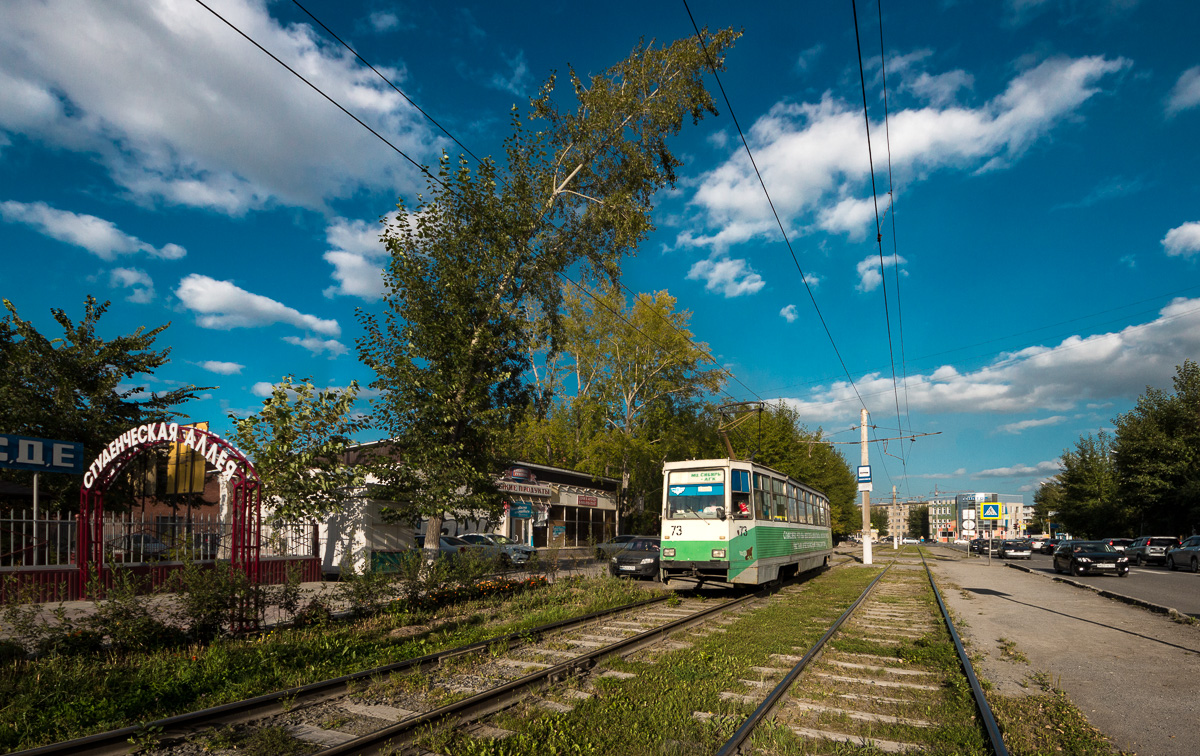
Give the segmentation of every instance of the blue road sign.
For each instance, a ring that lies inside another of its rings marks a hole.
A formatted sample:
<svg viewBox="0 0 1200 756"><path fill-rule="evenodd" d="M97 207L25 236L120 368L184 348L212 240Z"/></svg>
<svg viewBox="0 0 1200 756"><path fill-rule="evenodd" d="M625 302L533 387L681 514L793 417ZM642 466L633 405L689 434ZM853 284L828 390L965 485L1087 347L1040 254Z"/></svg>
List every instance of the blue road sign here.
<svg viewBox="0 0 1200 756"><path fill-rule="evenodd" d="M34 438L0 433L0 468L28 470L36 472L59 472L78 475L83 473L83 443Z"/></svg>
<svg viewBox="0 0 1200 756"><path fill-rule="evenodd" d="M999 503L983 503L980 516L980 519L989 520L999 520L1001 517L1001 508Z"/></svg>

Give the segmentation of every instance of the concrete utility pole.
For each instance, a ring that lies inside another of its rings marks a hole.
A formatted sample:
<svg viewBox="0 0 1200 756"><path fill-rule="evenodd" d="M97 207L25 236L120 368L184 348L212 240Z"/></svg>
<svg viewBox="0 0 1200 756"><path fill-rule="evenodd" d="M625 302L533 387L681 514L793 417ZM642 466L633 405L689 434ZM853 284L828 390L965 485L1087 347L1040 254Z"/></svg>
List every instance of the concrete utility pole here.
<svg viewBox="0 0 1200 756"><path fill-rule="evenodd" d="M870 490L862 490L863 537L863 565L869 565L873 563L872 559L870 509ZM865 407L860 411L860 430L861 466L869 466L867 411Z"/></svg>

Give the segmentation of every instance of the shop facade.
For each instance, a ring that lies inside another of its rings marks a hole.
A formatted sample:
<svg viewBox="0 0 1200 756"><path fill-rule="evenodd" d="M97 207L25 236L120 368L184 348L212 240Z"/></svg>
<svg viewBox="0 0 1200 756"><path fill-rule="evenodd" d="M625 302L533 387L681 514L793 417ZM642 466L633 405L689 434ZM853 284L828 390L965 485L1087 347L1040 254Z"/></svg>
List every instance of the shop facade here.
<svg viewBox="0 0 1200 756"><path fill-rule="evenodd" d="M504 516L495 531L536 548L573 548L588 547L611 539L619 530L619 514L617 504L619 480L533 463L515 462L496 481L506 498Z"/></svg>

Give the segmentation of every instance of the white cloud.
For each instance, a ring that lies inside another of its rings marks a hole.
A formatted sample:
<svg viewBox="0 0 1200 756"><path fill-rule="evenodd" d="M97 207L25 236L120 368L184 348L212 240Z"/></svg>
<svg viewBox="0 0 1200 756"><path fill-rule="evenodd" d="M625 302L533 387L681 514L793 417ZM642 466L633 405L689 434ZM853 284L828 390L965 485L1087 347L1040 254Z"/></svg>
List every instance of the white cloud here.
<svg viewBox="0 0 1200 756"><path fill-rule="evenodd" d="M264 382L256 382L251 388L251 393L258 397L265 398L269 397L274 393L275 384L263 381Z"/></svg>
<svg viewBox="0 0 1200 756"><path fill-rule="evenodd" d="M377 11L371 13L368 17L368 22L375 31L381 33L394 30L400 28L401 24L399 17L395 14L390 12Z"/></svg>
<svg viewBox="0 0 1200 756"><path fill-rule="evenodd" d="M1080 406L1138 397L1148 385L1169 388L1177 365L1200 354L1200 299L1178 299L1163 307L1155 320L1114 332L1085 337L1073 336L1054 346L1036 346L1000 356L990 365L968 373L946 364L926 374L909 371L904 389L908 408L930 414L977 413L1013 414L1046 411L1062 413ZM881 412L893 402L892 374L879 372L866 374L856 381L858 395L844 380L818 389L806 397L782 399L798 411L800 421L808 423L832 423L855 418L860 407L858 394L870 405L877 401Z"/></svg>
<svg viewBox="0 0 1200 756"><path fill-rule="evenodd" d="M302 313L269 298L248 292L228 281L219 281L200 274L191 274L180 281L175 293L185 307L197 313L197 323L204 328L226 330L239 327L260 327L282 322L304 329L331 336L339 336L340 328L336 320L326 320Z"/></svg>
<svg viewBox="0 0 1200 756"><path fill-rule="evenodd" d="M335 339L324 340L317 337L311 337L301 338L293 336L287 336L282 339L288 343L303 347L315 355L319 355L325 352L329 352L332 358L336 357L347 352L347 347Z"/></svg>
<svg viewBox="0 0 1200 756"><path fill-rule="evenodd" d="M1021 464L1009 467L988 469L971 474L973 478L1015 478L1039 475L1053 475L1061 471L1062 467L1060 459L1040 462L1032 466Z"/></svg>
<svg viewBox="0 0 1200 756"><path fill-rule="evenodd" d="M338 282L323 292L328 298L339 294L355 296L368 300L380 299L384 290L380 259L387 255L387 249L379 238L382 232L380 224L357 220L338 219L327 227L326 236L331 249L324 254L324 259L334 266L333 278Z"/></svg>
<svg viewBox="0 0 1200 756"><path fill-rule="evenodd" d="M973 88L974 78L967 72L960 70L955 70L940 74L932 74L922 71L914 77L904 80L903 88L934 106L941 106L951 104L956 98L960 90L969 90Z"/></svg>
<svg viewBox="0 0 1200 756"><path fill-rule="evenodd" d="M519 51L512 59L505 56L505 61L511 72L505 76L499 73L494 74L490 81L490 86L503 91L507 91L519 97L525 97L530 86L530 75L523 51Z"/></svg>
<svg viewBox="0 0 1200 756"><path fill-rule="evenodd" d="M1048 418L1024 420L999 426L998 430L1002 432L1013 434L1019 434L1025 430L1032 428L1042 427L1056 425L1066 421L1066 416L1056 415Z"/></svg>
<svg viewBox="0 0 1200 756"><path fill-rule="evenodd" d="M209 360L201 362L196 364L204 370L222 375L227 375L240 374L245 365L233 362Z"/></svg>
<svg viewBox="0 0 1200 756"><path fill-rule="evenodd" d="M109 282L110 287L122 287L132 289L126 300L133 303L148 303L154 299L155 293L152 278L145 272L138 269L117 268L110 271Z"/></svg>
<svg viewBox="0 0 1200 756"><path fill-rule="evenodd" d="M48 237L82 248L106 261L112 261L118 256L142 252L151 256L166 259L180 259L186 255L186 250L177 244L169 243L157 248L118 229L112 222L87 214L79 214L54 208L43 202L25 203L6 201L0 204L0 215L6 222L23 224Z"/></svg>
<svg viewBox="0 0 1200 756"><path fill-rule="evenodd" d="M1200 66L1195 66L1183 72L1174 86L1168 98L1166 109L1168 115L1174 115L1181 111L1200 105Z"/></svg>
<svg viewBox="0 0 1200 756"><path fill-rule="evenodd" d="M1175 256L1190 257L1200 251L1200 222L1189 222L1170 230L1164 237L1161 242L1169 256Z"/></svg>
<svg viewBox="0 0 1200 756"><path fill-rule="evenodd" d="M76 0L6 1L0 33L0 133L18 133L52 147L93 155L118 185L141 200L210 208L233 215L274 202L322 209L328 199L348 197L365 187L402 192L424 186L417 172L373 136L195 2L183 0L111 0L81 3ZM307 24L283 24L270 16L266 0L224 0L214 6L218 12L420 162L434 161L441 145L417 111L342 48L324 41ZM393 80L403 79L401 70L382 69Z"/></svg>
<svg viewBox="0 0 1200 756"><path fill-rule="evenodd" d="M909 180L918 180L935 171L950 168L972 171L1002 167L1013 162L1098 92L1101 80L1130 66L1128 60L1093 57L1048 59L1014 77L1003 92L975 108L947 102L892 112L890 126L893 171ZM818 102L778 102L748 130L747 137L775 205L786 225L814 217L833 230L849 232L852 217L865 224L871 217L845 198L870 196L870 175L861 105L826 93ZM779 233L745 152L737 152L721 165L701 176L690 204L702 210L709 232L682 231L678 243L721 250L755 237ZM941 82L943 95L953 83L966 84L964 75ZM909 64L905 76L916 76L915 64Z"/></svg>
<svg viewBox="0 0 1200 756"><path fill-rule="evenodd" d="M941 480L956 478L964 476L967 472L965 468L960 468L952 473L937 473L916 475L912 475L909 477L922 479Z"/></svg>
<svg viewBox="0 0 1200 756"><path fill-rule="evenodd" d="M823 44L817 44L804 50L798 54L796 64L796 69L801 72L807 72L810 67L822 53L824 48Z"/></svg>
<svg viewBox="0 0 1200 756"><path fill-rule="evenodd" d="M863 292L871 292L883 282L880 258L877 254L868 256L857 264L856 268L860 281L856 288ZM894 267L906 264L908 260L898 255L888 255L883 257L883 263L882 268ZM906 271L900 270L900 275L907 275Z"/></svg>
<svg viewBox="0 0 1200 756"><path fill-rule="evenodd" d="M756 293L765 285L765 280L750 268L745 259L731 259L727 257L712 258L696 261L690 269L687 276L688 280L704 280L706 290L721 293L727 298Z"/></svg>
<svg viewBox="0 0 1200 756"><path fill-rule="evenodd" d="M789 323L795 322L798 317L796 305L792 304L788 304L779 311L779 315L785 319Z"/></svg>
<svg viewBox="0 0 1200 756"><path fill-rule="evenodd" d="M853 241L862 240L875 219L876 208L874 199L845 198L831 207L827 207L820 210L817 217L817 226L823 230L833 233L845 233ZM888 200L886 196L879 199L879 212L886 210Z"/></svg>

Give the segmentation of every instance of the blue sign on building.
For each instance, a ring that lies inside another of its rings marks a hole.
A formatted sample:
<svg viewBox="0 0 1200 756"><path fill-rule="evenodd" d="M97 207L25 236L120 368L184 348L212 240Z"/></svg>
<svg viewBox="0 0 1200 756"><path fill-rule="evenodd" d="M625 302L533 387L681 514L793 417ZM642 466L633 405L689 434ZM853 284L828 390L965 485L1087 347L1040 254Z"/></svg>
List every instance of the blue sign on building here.
<svg viewBox="0 0 1200 756"><path fill-rule="evenodd" d="M515 519L529 519L533 517L533 506L530 502L522 501L519 501L509 504L509 517Z"/></svg>
<svg viewBox="0 0 1200 756"><path fill-rule="evenodd" d="M29 470L36 472L56 472L72 474L82 474L84 469L84 452L82 443L42 439L0 433L0 468Z"/></svg>

